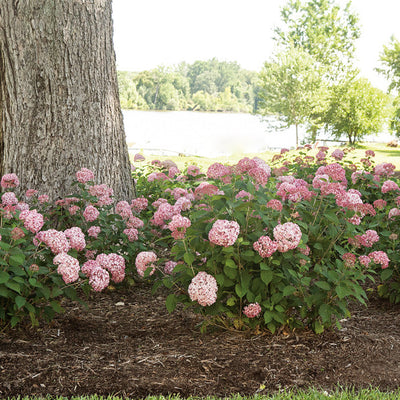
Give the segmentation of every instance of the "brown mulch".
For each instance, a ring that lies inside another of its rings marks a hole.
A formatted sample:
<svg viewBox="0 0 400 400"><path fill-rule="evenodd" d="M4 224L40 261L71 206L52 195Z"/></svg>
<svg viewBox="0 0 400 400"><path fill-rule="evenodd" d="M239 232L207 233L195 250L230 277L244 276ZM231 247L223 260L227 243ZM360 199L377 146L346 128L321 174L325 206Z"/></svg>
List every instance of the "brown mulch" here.
<svg viewBox="0 0 400 400"><path fill-rule="evenodd" d="M242 333L215 331L202 335L196 325L200 318L182 307L170 315L164 305L165 295L160 293L151 297L149 286L137 283L134 287L97 294L89 302L88 310L74 303L65 304L66 312L51 323L41 325L40 329L25 327L0 333L0 397L23 395L42 395L46 394L67 396L89 394L129 396L137 398L153 394L179 394L183 396L224 396L236 393L244 395L265 394L285 389L316 387L322 390L336 389L337 385L359 389L371 386L386 391L398 389L400 380L400 306L393 306L377 298L371 300L368 308L356 305L352 311L352 318L343 321L343 329L316 335L310 332L272 335L266 333L254 336Z"/></svg>

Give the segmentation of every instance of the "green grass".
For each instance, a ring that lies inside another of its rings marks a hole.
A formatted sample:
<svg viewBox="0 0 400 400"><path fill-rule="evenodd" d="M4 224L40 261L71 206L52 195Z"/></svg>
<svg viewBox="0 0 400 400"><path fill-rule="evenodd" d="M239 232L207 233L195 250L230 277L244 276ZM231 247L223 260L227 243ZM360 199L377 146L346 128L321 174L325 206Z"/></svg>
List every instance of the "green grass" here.
<svg viewBox="0 0 400 400"><path fill-rule="evenodd" d="M358 391L339 388L334 391L318 391L314 389L294 391L284 391L276 394L268 395L261 395L247 396L235 395L223 398L225 400L323 400L327 399L332 400L398 400L400 397L400 390L392 392L382 392L377 389L363 389ZM73 396L68 399L72 400L124 400L128 397L112 396L102 396L93 395L89 396ZM9 398L9 400L65 400L69 398L65 397L57 396L37 397L20 396ZM182 400L186 399L176 395L169 396L148 396L144 400ZM219 397L206 396L208 397L188 397L186 400L223 400Z"/></svg>
<svg viewBox="0 0 400 400"><path fill-rule="evenodd" d="M236 164L241 158L246 157L252 158L256 156L263 159L268 162L270 161L275 153L271 152L264 152L262 153L247 153L235 154L231 156L227 156L211 158L196 156L166 156L150 155L146 156L146 161L150 161L154 159L164 160L169 159L175 162L178 166L178 168L183 169L189 165L194 164L200 167L202 171L206 171L209 165L216 162L231 165ZM360 143L357 147L348 157L350 159L358 160L365 157L365 150L373 150L375 153L375 164L379 164L385 162L391 163L395 165L397 170L400 170L400 148L395 148L387 147L386 144L374 143ZM328 152L328 155L337 147L331 146ZM316 150L312 150L309 155L315 155ZM291 150L291 154L295 154L295 150Z"/></svg>

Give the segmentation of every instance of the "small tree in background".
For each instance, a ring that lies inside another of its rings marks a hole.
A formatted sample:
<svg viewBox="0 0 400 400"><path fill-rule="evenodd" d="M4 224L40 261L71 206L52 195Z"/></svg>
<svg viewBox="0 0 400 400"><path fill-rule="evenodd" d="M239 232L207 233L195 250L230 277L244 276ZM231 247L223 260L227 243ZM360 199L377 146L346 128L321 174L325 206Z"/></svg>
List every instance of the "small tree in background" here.
<svg viewBox="0 0 400 400"><path fill-rule="evenodd" d="M346 136L350 144L354 144L368 134L375 134L381 131L387 115L388 96L380 90L373 87L367 79L360 78L358 79L350 79L342 84L336 86L331 90L331 94L329 107L325 117L325 125L326 129L336 140Z"/></svg>
<svg viewBox="0 0 400 400"><path fill-rule="evenodd" d="M287 51L279 53L270 61L266 62L260 74L261 87L259 95L261 99L258 109L262 115L275 115L280 123L279 128L285 128L294 125L296 128L296 147L299 143L298 136L298 126L307 122L311 114L317 113L326 96L326 89L321 75L315 67L316 62L312 56L300 48L291 47Z"/></svg>

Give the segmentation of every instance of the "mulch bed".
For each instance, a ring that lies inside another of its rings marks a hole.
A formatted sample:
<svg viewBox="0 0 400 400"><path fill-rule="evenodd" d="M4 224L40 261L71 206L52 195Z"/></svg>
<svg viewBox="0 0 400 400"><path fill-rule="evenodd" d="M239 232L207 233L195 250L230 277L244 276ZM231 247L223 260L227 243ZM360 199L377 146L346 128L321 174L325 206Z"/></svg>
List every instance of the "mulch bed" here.
<svg viewBox="0 0 400 400"><path fill-rule="evenodd" d="M343 321L343 330L326 332L321 335L305 332L273 335L266 333L253 336L243 333L215 331L202 335L197 326L200 317L181 307L170 315L164 305L165 293L161 292L153 297L147 284L137 284L131 287L94 295L88 304L88 310L74 303L65 302L65 314L59 316L50 324L42 324L39 329L24 327L0 333L0 396L33 395L61 395L65 396L91 394L139 397L174 394L200 396L213 395L221 397L236 393L244 395L265 394L281 390L314 387L324 390L336 389L337 385L359 389L371 386L386 391L398 389L400 380L400 305L394 306L373 296L368 308L357 305L352 308L352 318Z"/></svg>

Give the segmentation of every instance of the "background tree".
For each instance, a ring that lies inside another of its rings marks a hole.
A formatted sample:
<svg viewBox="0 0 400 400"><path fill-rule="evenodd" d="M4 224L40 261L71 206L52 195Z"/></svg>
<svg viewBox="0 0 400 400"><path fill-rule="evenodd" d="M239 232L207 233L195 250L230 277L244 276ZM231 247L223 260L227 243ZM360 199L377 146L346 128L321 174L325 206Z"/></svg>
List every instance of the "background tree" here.
<svg viewBox="0 0 400 400"><path fill-rule="evenodd" d="M321 103L323 103L326 95L326 89L321 76L315 68L315 61L313 57L300 48L291 47L290 49L284 52L277 54L270 62L266 62L260 74L260 103L257 110L263 115L274 115L280 123L279 128L285 128L295 125L296 131L296 147L299 143L298 130L299 126L307 122L310 115L317 112Z"/></svg>
<svg viewBox="0 0 400 400"><path fill-rule="evenodd" d="M112 13L110 0L95 0L88 2L73 0L26 0L22 2L2 0L0 4L0 174L15 172L20 177L22 189L34 188L55 198L69 193L71 180L77 170L86 166L94 171L98 182L109 184L118 198L129 198L132 194L130 165L119 102L112 34Z"/></svg>
<svg viewBox="0 0 400 400"><path fill-rule="evenodd" d="M316 61L316 67L323 66L322 72L331 82L336 82L346 76L348 68L352 68L355 51L355 42L360 36L359 19L357 15L351 11L351 5L350 1L342 8L336 4L334 0L310 0L305 2L298 0L289 0L286 6L282 7L281 14L283 26L275 29L275 39L280 49L287 49L292 46L302 49L314 57Z"/></svg>
<svg viewBox="0 0 400 400"><path fill-rule="evenodd" d="M393 36L388 45L385 45L383 51L380 56L380 61L383 67L376 69L388 79L389 83L389 91L394 93L395 97L393 101L393 112L390 119L390 130L400 137L400 42Z"/></svg>
<svg viewBox="0 0 400 400"><path fill-rule="evenodd" d="M382 129L387 115L387 106L389 98L385 93L371 85L367 79L361 78L356 79L350 79L342 84L334 87L330 95L330 99L329 108L325 118L326 122L325 125L326 129L331 135L337 139L347 138L350 144L354 144L362 139L366 135L379 133Z"/></svg>

